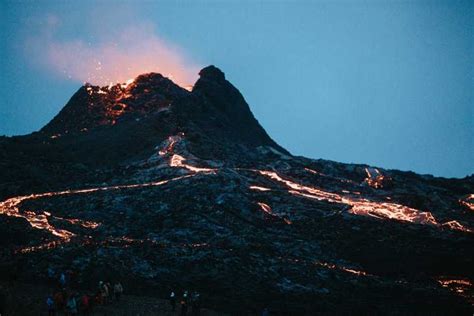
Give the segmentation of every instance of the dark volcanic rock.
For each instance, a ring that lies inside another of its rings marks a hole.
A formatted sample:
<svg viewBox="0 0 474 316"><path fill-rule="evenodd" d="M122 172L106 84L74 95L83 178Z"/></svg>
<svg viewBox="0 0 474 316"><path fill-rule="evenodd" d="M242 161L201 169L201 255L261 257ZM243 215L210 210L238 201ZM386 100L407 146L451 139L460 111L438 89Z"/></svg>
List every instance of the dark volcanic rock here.
<svg viewBox="0 0 474 316"><path fill-rule="evenodd" d="M105 87L85 86L79 89L60 113L39 132L20 137L0 138L0 174L4 175L0 184L0 220L3 251L1 267L9 267L14 264L20 281L40 281L45 279L47 268L73 270L81 287L94 287L99 279L120 277L132 293L166 293L169 288L194 289L201 291L206 304L227 312L256 313L266 306L279 314L348 314L352 313L401 314L472 314L473 239L474 178L446 179L406 172L293 156L272 140L254 117L243 97L218 68L210 66L202 70L191 93L158 74L143 74L127 84ZM8 279L8 269L2 269L0 277Z"/></svg>

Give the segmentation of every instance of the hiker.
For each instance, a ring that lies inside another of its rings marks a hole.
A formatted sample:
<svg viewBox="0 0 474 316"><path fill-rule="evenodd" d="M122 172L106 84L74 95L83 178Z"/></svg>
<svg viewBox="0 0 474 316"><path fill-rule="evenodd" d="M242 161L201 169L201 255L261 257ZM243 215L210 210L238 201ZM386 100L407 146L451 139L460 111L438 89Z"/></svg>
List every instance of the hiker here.
<svg viewBox="0 0 474 316"><path fill-rule="evenodd" d="M55 307L55 303L53 298L52 295L49 295L46 300L46 303L48 311L48 316L54 316L56 314Z"/></svg>
<svg viewBox="0 0 474 316"><path fill-rule="evenodd" d="M171 307L173 312L175 311L176 304L176 300L174 291L171 291L170 296L169 298Z"/></svg>
<svg viewBox="0 0 474 316"><path fill-rule="evenodd" d="M65 299L63 293L60 291L58 291L54 296L54 301L56 309L58 312L63 310L64 309Z"/></svg>
<svg viewBox="0 0 474 316"><path fill-rule="evenodd" d="M95 296L93 297L93 301L94 305L102 305L103 303L102 294L100 289L99 288L96 292Z"/></svg>
<svg viewBox="0 0 474 316"><path fill-rule="evenodd" d="M74 288L77 284L76 283L77 280L76 273L74 270L67 270L66 273L66 280L70 288Z"/></svg>
<svg viewBox="0 0 474 316"><path fill-rule="evenodd" d="M181 315L184 316L187 314L187 310L188 306L187 307L187 302L184 297L184 296L183 294L183 299L181 301Z"/></svg>
<svg viewBox="0 0 474 316"><path fill-rule="evenodd" d="M118 301L120 301L121 296L123 292L123 288L122 284L118 281L119 282L116 282L113 289L114 291L115 300Z"/></svg>
<svg viewBox="0 0 474 316"><path fill-rule="evenodd" d="M103 303L104 305L103 291L104 293L103 286L103 281L99 281L99 283L97 291L97 296L96 294L98 304L102 305Z"/></svg>
<svg viewBox="0 0 474 316"><path fill-rule="evenodd" d="M68 315L77 315L77 305L76 301L75 296L71 293L68 298L66 306L67 308Z"/></svg>
<svg viewBox="0 0 474 316"><path fill-rule="evenodd" d="M107 303L111 303L112 301L112 299L113 289L111 284L108 280L105 284L107 292Z"/></svg>
<svg viewBox="0 0 474 316"><path fill-rule="evenodd" d="M183 296L183 300L187 302L188 298L188 291L186 291L188 290L184 291Z"/></svg>
<svg viewBox="0 0 474 316"><path fill-rule="evenodd" d="M90 311L90 299L88 295L86 294L84 294L81 298L81 310L84 316L85 315L89 315Z"/></svg>
<svg viewBox="0 0 474 316"><path fill-rule="evenodd" d="M64 288L66 287L66 275L63 273L61 273L59 280L61 287Z"/></svg>
<svg viewBox="0 0 474 316"><path fill-rule="evenodd" d="M5 315L6 311L6 306L7 294L3 286L1 284L0 286L0 315Z"/></svg>
<svg viewBox="0 0 474 316"><path fill-rule="evenodd" d="M48 267L47 272L48 278L48 282L52 285L56 284L55 283L55 281L56 275L54 269L52 267Z"/></svg>
<svg viewBox="0 0 474 316"><path fill-rule="evenodd" d="M191 297L192 311L193 316L194 315L199 315L200 313L200 294L196 291L194 292L193 293Z"/></svg>
<svg viewBox="0 0 474 316"><path fill-rule="evenodd" d="M101 295L101 301L104 305L108 303L109 290L107 286L107 284L102 281L100 281L99 284L99 288Z"/></svg>

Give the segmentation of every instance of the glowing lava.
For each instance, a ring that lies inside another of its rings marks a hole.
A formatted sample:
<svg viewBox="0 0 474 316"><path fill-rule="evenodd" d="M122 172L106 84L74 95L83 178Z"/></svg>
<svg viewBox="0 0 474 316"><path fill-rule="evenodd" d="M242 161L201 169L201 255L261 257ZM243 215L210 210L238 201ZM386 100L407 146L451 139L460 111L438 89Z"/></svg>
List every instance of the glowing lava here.
<svg viewBox="0 0 474 316"><path fill-rule="evenodd" d="M19 205L26 200L33 200L42 198L66 195L85 194L103 191L117 190L122 189L139 188L163 185L171 181L175 181L193 176L194 175L186 175L171 179L153 182L138 184L121 185L100 187L84 189L49 192L13 197L6 200L0 203L0 213L9 216L23 218L27 220L32 227L39 229L45 230L67 242L75 235L71 232L66 230L56 228L49 223L48 219L52 214L45 212L38 214L32 211L27 211L21 212L19 209ZM70 224L79 225L87 228L94 229L98 227L98 223L76 219L67 219L59 217L56 217L57 219L69 222Z"/></svg>
<svg viewBox="0 0 474 316"><path fill-rule="evenodd" d="M459 200L460 204L468 208L472 211L474 211L474 194L469 194L468 196L463 199Z"/></svg>
<svg viewBox="0 0 474 316"><path fill-rule="evenodd" d="M385 178L379 170L375 168L365 168L365 173L366 171L367 176L364 181L371 187L375 188L376 189L383 188L383 183L385 180Z"/></svg>
<svg viewBox="0 0 474 316"><path fill-rule="evenodd" d="M293 223L292 222L286 218L283 217L273 213L271 208L268 204L261 202L256 203L259 205L261 210L268 215L272 217L274 217L284 221L285 223L289 225Z"/></svg>
<svg viewBox="0 0 474 316"><path fill-rule="evenodd" d="M208 168L201 168L192 166L184 163L186 159L179 155L175 154L171 157L170 166L175 167L179 167L184 168L196 173L202 172L207 173L212 173L216 171L216 169Z"/></svg>
<svg viewBox="0 0 474 316"><path fill-rule="evenodd" d="M336 203L343 203L351 206L349 213L357 215L368 216L384 219L385 218L414 223L419 224L425 224L468 232L473 232L469 229L456 221L452 221L442 224L438 223L430 212L422 212L416 209L394 203L382 202L376 202L361 198L356 198L349 195L345 196L335 193L327 192L316 188L305 186L283 178L273 171L257 171L261 174L271 179L284 184L289 188L288 193L300 196L307 198Z"/></svg>
<svg viewBox="0 0 474 316"><path fill-rule="evenodd" d="M159 156L163 157L169 154L170 158L169 166L179 168L184 168L194 173L215 173L218 169L208 168L202 168L189 165L185 163L186 159L181 155L175 153L175 148L178 144L182 142L184 146L183 137L184 139L184 133L179 133L178 135L170 136L162 144L162 148L158 152Z"/></svg>
<svg viewBox="0 0 474 316"><path fill-rule="evenodd" d="M319 266L325 267L329 269L335 270L339 270L345 272L359 276L371 276L371 274L361 270L357 270L352 268L348 268L343 266L338 266L334 264L325 262L321 262L317 261L314 263Z"/></svg>
<svg viewBox="0 0 474 316"><path fill-rule="evenodd" d="M249 189L259 191L265 192L266 191L270 191L271 189L265 187L257 186L250 186Z"/></svg>
<svg viewBox="0 0 474 316"><path fill-rule="evenodd" d="M444 276L441 276L437 281L442 287L448 289L455 294L468 300L472 305L474 302L474 286L471 280L467 279L452 278Z"/></svg>

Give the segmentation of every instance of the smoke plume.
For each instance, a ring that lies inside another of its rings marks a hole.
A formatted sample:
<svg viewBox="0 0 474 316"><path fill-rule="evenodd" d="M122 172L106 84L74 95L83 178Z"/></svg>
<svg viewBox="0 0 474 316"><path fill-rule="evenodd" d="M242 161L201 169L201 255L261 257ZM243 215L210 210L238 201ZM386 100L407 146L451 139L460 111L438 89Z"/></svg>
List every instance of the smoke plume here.
<svg viewBox="0 0 474 316"><path fill-rule="evenodd" d="M26 40L26 52L31 55L30 60L44 68L72 80L90 83L96 85L106 85L118 83L122 83L143 73L158 72L182 86L192 85L197 77L198 67L187 61L182 51L156 34L154 25L150 23L141 23L125 26L118 26L104 34L98 25L94 22L100 36L90 36L91 40L83 39L66 38L59 36L64 22L54 16L45 17L45 22L37 35Z"/></svg>

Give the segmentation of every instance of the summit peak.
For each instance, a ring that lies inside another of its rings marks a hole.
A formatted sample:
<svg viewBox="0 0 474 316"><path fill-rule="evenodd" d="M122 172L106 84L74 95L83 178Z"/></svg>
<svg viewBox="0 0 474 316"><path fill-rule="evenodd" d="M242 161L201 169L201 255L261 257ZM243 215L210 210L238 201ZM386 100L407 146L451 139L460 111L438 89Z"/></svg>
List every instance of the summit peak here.
<svg viewBox="0 0 474 316"><path fill-rule="evenodd" d="M218 68L213 65L211 65L202 69L199 73L201 79L209 79L214 80L221 81L225 80L225 74Z"/></svg>

